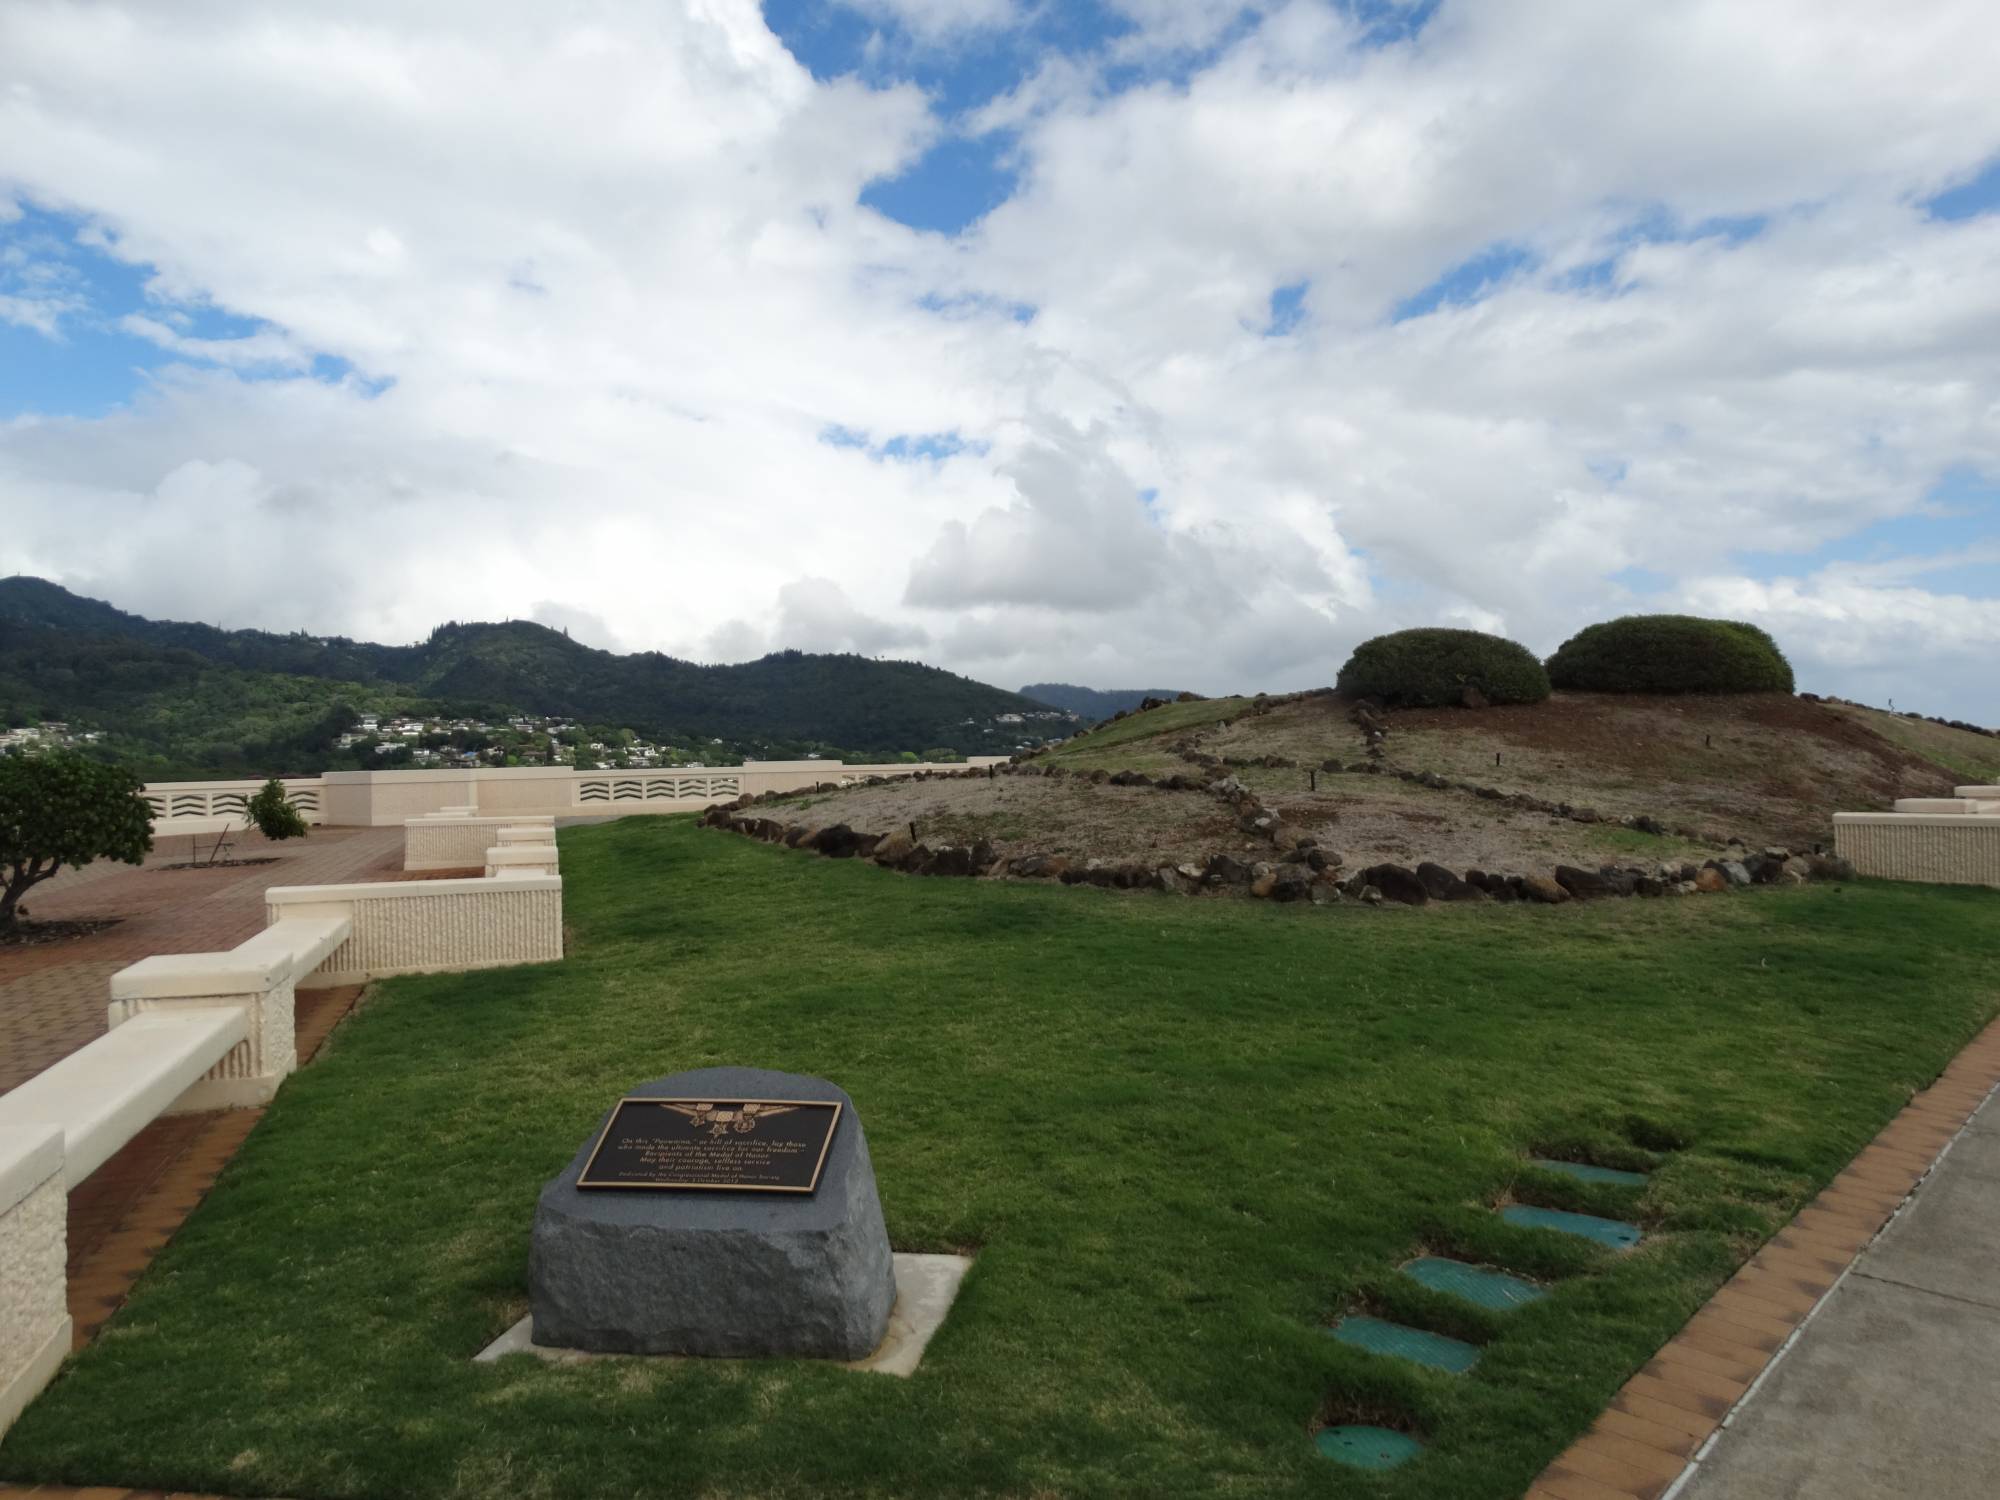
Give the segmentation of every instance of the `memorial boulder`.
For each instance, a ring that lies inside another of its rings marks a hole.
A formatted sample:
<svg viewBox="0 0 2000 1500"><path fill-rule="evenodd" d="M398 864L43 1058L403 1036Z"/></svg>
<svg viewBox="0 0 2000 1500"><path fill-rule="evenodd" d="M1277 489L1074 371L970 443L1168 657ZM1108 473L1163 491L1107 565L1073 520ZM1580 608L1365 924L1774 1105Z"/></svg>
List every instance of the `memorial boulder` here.
<svg viewBox="0 0 2000 1500"><path fill-rule="evenodd" d="M861 1121L849 1096L824 1079L748 1068L714 1068L676 1074L639 1086L609 1112L566 1168L540 1194L532 1231L529 1278L535 1344L601 1352L747 1357L778 1356L857 1360L882 1341L896 1296L892 1257Z"/></svg>

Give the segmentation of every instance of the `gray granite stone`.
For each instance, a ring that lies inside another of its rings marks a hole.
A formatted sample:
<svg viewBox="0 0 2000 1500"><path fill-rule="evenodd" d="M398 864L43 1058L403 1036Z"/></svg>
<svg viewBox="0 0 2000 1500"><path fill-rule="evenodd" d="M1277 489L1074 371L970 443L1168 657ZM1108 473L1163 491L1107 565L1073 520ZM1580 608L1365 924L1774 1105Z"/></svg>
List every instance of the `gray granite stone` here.
<svg viewBox="0 0 2000 1500"><path fill-rule="evenodd" d="M712 1099L775 1098L840 1100L845 1104L816 1191L810 1195L723 1191L580 1190L575 1186L604 1121L539 1197L531 1239L529 1277L534 1339L537 1344L600 1352L689 1354L724 1357L787 1356L851 1360L866 1357L882 1341L896 1295L891 1253L859 1114L844 1091L822 1079L758 1069L712 1068L672 1075L631 1088L632 1095Z"/></svg>

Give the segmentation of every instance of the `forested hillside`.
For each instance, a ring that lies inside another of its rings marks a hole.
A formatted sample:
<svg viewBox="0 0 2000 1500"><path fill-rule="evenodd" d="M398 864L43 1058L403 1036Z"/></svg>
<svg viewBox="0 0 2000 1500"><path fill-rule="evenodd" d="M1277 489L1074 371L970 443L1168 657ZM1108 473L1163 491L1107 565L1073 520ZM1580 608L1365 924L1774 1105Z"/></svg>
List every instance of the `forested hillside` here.
<svg viewBox="0 0 2000 1500"><path fill-rule="evenodd" d="M60 719L103 731L102 750L160 775L177 770L314 770L341 763L333 742L357 712L503 718L512 713L556 715L678 743L723 743L723 753L778 755L814 751L871 756L944 749L965 753L1005 753L1037 729L999 716L1036 713L1040 704L922 664L786 651L738 665L704 666L651 652L622 655L590 648L530 621L444 625L422 644L407 646L149 620L33 577L0 579L0 718L10 725ZM1051 720L1046 732L1059 735L1073 726Z"/></svg>

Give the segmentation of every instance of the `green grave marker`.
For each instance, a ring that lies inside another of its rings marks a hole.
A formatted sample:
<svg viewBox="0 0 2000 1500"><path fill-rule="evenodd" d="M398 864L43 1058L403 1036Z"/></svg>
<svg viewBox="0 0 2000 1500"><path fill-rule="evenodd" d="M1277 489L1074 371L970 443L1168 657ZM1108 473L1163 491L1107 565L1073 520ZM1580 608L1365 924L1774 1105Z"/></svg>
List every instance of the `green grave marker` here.
<svg viewBox="0 0 2000 1500"><path fill-rule="evenodd" d="M1480 1350L1474 1345L1426 1331L1363 1315L1344 1317L1330 1331L1336 1340L1382 1356L1404 1359L1426 1367L1456 1374L1467 1373L1477 1364Z"/></svg>
<svg viewBox="0 0 2000 1500"><path fill-rule="evenodd" d="M1545 1289L1523 1279L1442 1257L1422 1257L1404 1266L1401 1273L1429 1288L1494 1311L1508 1311L1544 1299L1548 1294Z"/></svg>
<svg viewBox="0 0 2000 1500"><path fill-rule="evenodd" d="M1590 1215L1512 1203L1501 1210L1501 1217L1508 1223L1523 1227L1544 1228L1588 1239L1618 1250L1628 1249L1639 1243L1643 1233L1637 1225Z"/></svg>
<svg viewBox="0 0 2000 1500"><path fill-rule="evenodd" d="M1383 1471L1395 1468L1420 1455L1423 1445L1405 1434L1386 1428L1363 1425L1347 1425L1324 1428L1315 1435L1315 1445L1321 1455L1351 1468L1369 1471Z"/></svg>
<svg viewBox="0 0 2000 1500"><path fill-rule="evenodd" d="M1650 1181L1648 1174L1581 1163L1542 1158L1531 1158L1531 1165L1541 1169L1562 1174L1586 1182L1642 1187Z"/></svg>

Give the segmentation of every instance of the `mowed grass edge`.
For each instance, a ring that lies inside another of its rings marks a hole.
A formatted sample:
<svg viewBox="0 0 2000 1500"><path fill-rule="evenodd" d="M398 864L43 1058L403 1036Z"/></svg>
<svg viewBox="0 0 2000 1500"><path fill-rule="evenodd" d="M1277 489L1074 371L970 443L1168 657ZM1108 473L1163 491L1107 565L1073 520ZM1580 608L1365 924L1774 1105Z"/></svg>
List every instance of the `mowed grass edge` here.
<svg viewBox="0 0 2000 1500"><path fill-rule="evenodd" d="M294 1080L117 1318L0 1443L4 1477L285 1496L1002 1495L1515 1496L1747 1254L1836 1172L1993 1014L2000 892L1875 884L1555 909L1318 910L999 883L920 880L753 843L673 818L640 818L562 835L573 956L561 965L389 981ZM524 1308L527 1237L535 1196L619 1094L653 1076L716 1063L751 1063L831 1076L858 1100L897 1249L975 1251L975 1270L917 1377L904 1382L798 1362L469 1363ZM1478 1370L1446 1377L1334 1343L1324 1326L1355 1306L1481 1343ZM1496 1264L1550 1283L1547 1301L1498 1317L1423 1291L1395 1268L1426 1249ZM1324 1414L1406 1421L1431 1443L1421 1461L1377 1481L1316 1458L1307 1434ZM1500 1222L1491 1207L1509 1197L1637 1219L1649 1239L1624 1257ZM1536 1150L1654 1169L1644 1192L1571 1183L1525 1165Z"/></svg>

